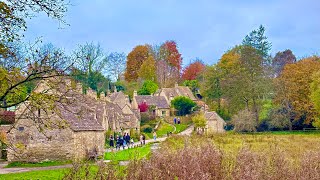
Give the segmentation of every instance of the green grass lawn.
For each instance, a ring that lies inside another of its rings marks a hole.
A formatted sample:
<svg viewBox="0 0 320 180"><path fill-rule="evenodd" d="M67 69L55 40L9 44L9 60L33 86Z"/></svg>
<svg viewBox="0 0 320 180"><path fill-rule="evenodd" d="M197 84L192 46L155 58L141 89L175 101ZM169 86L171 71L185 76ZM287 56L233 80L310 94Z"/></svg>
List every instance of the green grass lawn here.
<svg viewBox="0 0 320 180"><path fill-rule="evenodd" d="M140 159L146 157L150 154L151 150L151 144L147 144L147 145L141 147L135 148L127 149L120 151L111 152L105 153L105 160L119 161L123 161L133 159Z"/></svg>
<svg viewBox="0 0 320 180"><path fill-rule="evenodd" d="M157 130L156 129L157 137L162 137L167 136L167 133L172 132L174 131L174 127L173 127L169 124L163 121L162 121L159 126ZM152 133L151 136L152 137L153 137Z"/></svg>
<svg viewBox="0 0 320 180"><path fill-rule="evenodd" d="M188 128L188 125L184 124L175 124L176 129L175 133L179 133L183 131Z"/></svg>
<svg viewBox="0 0 320 180"><path fill-rule="evenodd" d="M0 179L3 180L19 180L24 179L43 180L47 180L58 179L62 179L65 173L68 172L68 169L57 169L53 170L44 170L27 172L10 174L0 174Z"/></svg>
<svg viewBox="0 0 320 180"><path fill-rule="evenodd" d="M6 167L6 168L17 167L39 167L56 166L68 164L71 164L71 161L45 161L43 162L35 163L19 162L15 162L9 163Z"/></svg>

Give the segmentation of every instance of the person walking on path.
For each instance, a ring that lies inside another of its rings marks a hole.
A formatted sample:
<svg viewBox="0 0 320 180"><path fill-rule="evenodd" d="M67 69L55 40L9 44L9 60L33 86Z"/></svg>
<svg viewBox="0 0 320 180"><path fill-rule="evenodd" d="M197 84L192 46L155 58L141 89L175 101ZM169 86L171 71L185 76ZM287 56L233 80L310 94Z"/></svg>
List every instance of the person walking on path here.
<svg viewBox="0 0 320 180"><path fill-rule="evenodd" d="M175 116L174 119L174 124L176 124L177 120Z"/></svg>
<svg viewBox="0 0 320 180"><path fill-rule="evenodd" d="M116 150L118 150L119 149L120 151L120 139L118 135L117 134L116 143Z"/></svg>
<svg viewBox="0 0 320 180"><path fill-rule="evenodd" d="M132 137L130 140L131 147L135 148L134 147L134 141Z"/></svg>
<svg viewBox="0 0 320 180"><path fill-rule="evenodd" d="M143 135L143 145L145 145L145 135Z"/></svg>
<svg viewBox="0 0 320 180"><path fill-rule="evenodd" d="M123 144L123 148L124 150L125 146L127 146L126 139L126 133L124 133L123 137L122 135Z"/></svg>
<svg viewBox="0 0 320 180"><path fill-rule="evenodd" d="M130 135L127 133L126 132L125 140L128 147L129 149L130 147Z"/></svg>
<svg viewBox="0 0 320 180"><path fill-rule="evenodd" d="M140 143L142 147L143 144L143 135L141 133L140 138Z"/></svg>
<svg viewBox="0 0 320 180"><path fill-rule="evenodd" d="M180 118L178 118L178 124L180 124Z"/></svg>
<svg viewBox="0 0 320 180"><path fill-rule="evenodd" d="M154 141L156 141L157 135L155 131L153 133L153 137Z"/></svg>
<svg viewBox="0 0 320 180"><path fill-rule="evenodd" d="M109 144L112 149L113 149L114 145L114 138L112 134L109 139Z"/></svg>

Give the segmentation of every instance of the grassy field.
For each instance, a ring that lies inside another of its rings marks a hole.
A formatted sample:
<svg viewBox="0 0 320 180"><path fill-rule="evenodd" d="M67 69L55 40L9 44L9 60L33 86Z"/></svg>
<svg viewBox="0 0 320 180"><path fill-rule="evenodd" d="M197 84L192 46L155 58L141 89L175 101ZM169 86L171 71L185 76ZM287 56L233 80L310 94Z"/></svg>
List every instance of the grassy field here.
<svg viewBox="0 0 320 180"><path fill-rule="evenodd" d="M0 174L0 179L3 180L15 180L28 179L32 179L37 180L35 179L43 180L62 179L65 173L68 172L68 169L57 169L53 170L47 170L35 171L19 173L9 174Z"/></svg>
<svg viewBox="0 0 320 180"><path fill-rule="evenodd" d="M150 144L143 147L110 153L106 153L105 159L113 160L115 164L106 169L96 166L90 171L88 179L93 179L98 172L109 172L114 173L114 177L124 177L124 179L190 179L191 176L195 179L201 179L205 173L207 179L311 179L320 179L320 148L320 133L316 132L287 132L280 131L274 132L247 134L240 134L229 132L222 134L215 134L207 136L195 136L190 137L180 136L174 136L161 143L159 153L151 154L152 158L143 159L150 156ZM0 175L0 179L61 179L69 170L65 169L40 171L23 173ZM131 163L125 168L116 166L118 161L135 159L141 159L141 163ZM77 177L81 179L84 173L80 169L80 173ZM148 167L148 171L144 170Z"/></svg>
<svg viewBox="0 0 320 180"><path fill-rule="evenodd" d="M33 163L16 162L9 163L6 167L6 168L17 167L39 167L56 166L68 164L71 164L71 161L43 161L45 162Z"/></svg>
<svg viewBox="0 0 320 180"><path fill-rule="evenodd" d="M162 137L167 136L167 133L172 132L174 131L174 127L171 125L163 121L161 121L161 122L157 130L156 129L157 137Z"/></svg>
<svg viewBox="0 0 320 180"><path fill-rule="evenodd" d="M176 129L175 133L179 133L185 130L186 128L187 130L188 125L184 124L175 124Z"/></svg>
<svg viewBox="0 0 320 180"><path fill-rule="evenodd" d="M105 155L104 159L106 160L119 161L123 161L133 159L140 159L146 157L150 154L151 150L151 144L147 144L147 145L141 147L135 148L127 149L120 151L111 152L105 153Z"/></svg>

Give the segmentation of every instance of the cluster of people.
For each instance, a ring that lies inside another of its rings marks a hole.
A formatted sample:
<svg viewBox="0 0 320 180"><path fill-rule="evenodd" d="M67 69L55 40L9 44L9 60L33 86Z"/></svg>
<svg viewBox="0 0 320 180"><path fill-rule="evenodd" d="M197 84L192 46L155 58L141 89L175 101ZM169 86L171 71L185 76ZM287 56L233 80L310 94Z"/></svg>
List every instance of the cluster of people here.
<svg viewBox="0 0 320 180"><path fill-rule="evenodd" d="M115 139L112 134L110 137L109 142L110 147L112 147L112 149L115 145L117 150L119 149L120 150L121 146L124 150L126 146L127 147L129 148L134 146L134 143L133 138L130 137L129 133L124 133L124 135L122 136L117 135L117 136Z"/></svg>
<svg viewBox="0 0 320 180"><path fill-rule="evenodd" d="M177 118L175 116L173 122L174 120L174 124L180 124L181 123L180 118Z"/></svg>

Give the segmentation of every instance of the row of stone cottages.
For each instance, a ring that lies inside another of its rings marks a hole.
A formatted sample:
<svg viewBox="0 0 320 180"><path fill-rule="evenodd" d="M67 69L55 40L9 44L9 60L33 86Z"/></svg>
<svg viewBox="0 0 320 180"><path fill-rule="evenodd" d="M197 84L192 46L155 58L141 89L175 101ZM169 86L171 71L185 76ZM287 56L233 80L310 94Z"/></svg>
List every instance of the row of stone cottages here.
<svg viewBox="0 0 320 180"><path fill-rule="evenodd" d="M17 161L32 162L38 162L46 160L58 160L81 159L85 158L89 155L103 156L105 149L105 131L110 130L121 132L129 132L131 128L136 131L140 131L140 112L137 110L133 110L127 96L122 93L113 93L108 96L97 99L96 93L92 90L88 90L86 96L82 92L82 88L79 83L76 88L70 88L71 80L65 80L66 84L49 90L47 83L43 81L35 88L34 92L42 92L51 93L65 96L66 100L54 104L54 111L30 108L29 101L18 106L15 113L16 121L14 126L10 127L7 134L8 141L7 158L9 162Z"/></svg>
<svg viewBox="0 0 320 180"><path fill-rule="evenodd" d="M200 111L204 112L205 117L207 120L207 124L205 128L208 133L216 133L225 132L224 127L226 124L224 120L215 112L211 111L212 112L208 111L208 106L202 101L196 98L192 92L188 87L184 86L180 86L176 83L173 88L163 88L158 90L152 95L137 95L136 90L134 93L132 103L132 109L138 109L138 105L142 103L146 103L147 105L151 105L155 107L154 111L155 115L159 117L163 116L167 117L171 115L170 111L172 110L170 107L171 101L175 98L179 96L185 96L189 98L194 101L197 105L201 107Z"/></svg>
<svg viewBox="0 0 320 180"><path fill-rule="evenodd" d="M105 97L97 98L96 93L89 89L86 95L82 94L82 89L80 84L74 89L66 88L67 86L62 86L53 90L51 89L48 93L64 94L68 99L68 103L55 102L56 110L50 113L39 110L30 109L27 103L21 104L16 111L16 123L8 132L9 146L7 156L9 162L16 161L37 162L47 160L56 160L79 159L84 158L90 154L95 153L99 156L103 156L105 141L105 130L111 130L121 132L128 132L131 128L139 132L140 124L140 113L137 105L145 101L149 105L155 105L155 112L157 116L170 116L170 103L173 98L179 96L186 96L197 102L197 100L193 95L189 88L176 85L174 88L164 88L159 90L152 96L141 96L134 93L131 104L128 97L121 92L115 92ZM206 111L206 116L208 119L208 126L216 132L223 131L224 121L215 113L209 117ZM43 92L48 86L45 81L41 81L35 90L37 92ZM50 128L44 128L36 123L35 119L42 122L41 125L49 124ZM66 84L71 83L66 79Z"/></svg>

